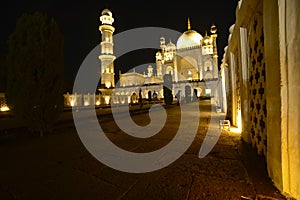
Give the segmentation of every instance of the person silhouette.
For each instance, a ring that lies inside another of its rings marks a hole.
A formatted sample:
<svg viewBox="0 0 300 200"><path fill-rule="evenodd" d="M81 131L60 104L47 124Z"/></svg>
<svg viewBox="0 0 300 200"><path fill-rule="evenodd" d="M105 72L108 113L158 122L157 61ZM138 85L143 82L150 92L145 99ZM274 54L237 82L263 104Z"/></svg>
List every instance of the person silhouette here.
<svg viewBox="0 0 300 200"><path fill-rule="evenodd" d="M139 100L140 109L142 109L142 90L140 87L139 92L139 97L138 102Z"/></svg>
<svg viewBox="0 0 300 200"><path fill-rule="evenodd" d="M181 95L181 91L179 90L175 96L177 99L177 105L181 104L180 103Z"/></svg>

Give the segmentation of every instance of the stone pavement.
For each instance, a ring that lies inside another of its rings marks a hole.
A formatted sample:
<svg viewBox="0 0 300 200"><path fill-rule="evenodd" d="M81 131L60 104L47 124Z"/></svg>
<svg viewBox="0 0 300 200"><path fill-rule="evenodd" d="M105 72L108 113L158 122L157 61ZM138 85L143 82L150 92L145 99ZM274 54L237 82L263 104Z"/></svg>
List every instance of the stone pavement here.
<svg viewBox="0 0 300 200"><path fill-rule="evenodd" d="M210 122L210 114L219 115L210 111L209 101L201 101L200 106L201 115L200 122L190 122L199 124L198 132L189 149L175 162L164 168L153 172L143 173L128 173L115 170L103 164L94 158L86 149L79 138L72 122L66 121L56 128L56 132L41 138L31 137L7 141L0 144L0 200L13 199L88 199L146 199L169 199L173 200L198 199L210 200L241 199L284 199L274 187L266 175L263 158L257 157L252 148L242 142L239 134L226 131L223 131L216 145L208 155L201 159L197 156ZM156 150L164 146L170 142L176 133L180 122L180 109L176 105L166 109L168 118L164 127L157 135L146 139L139 139L128 136L119 129L108 113L99 116L99 121L108 138L121 148L134 152L148 152ZM132 118L137 124L142 126L147 125L150 121L147 113L141 111L132 113ZM214 128L219 127L215 123Z"/></svg>

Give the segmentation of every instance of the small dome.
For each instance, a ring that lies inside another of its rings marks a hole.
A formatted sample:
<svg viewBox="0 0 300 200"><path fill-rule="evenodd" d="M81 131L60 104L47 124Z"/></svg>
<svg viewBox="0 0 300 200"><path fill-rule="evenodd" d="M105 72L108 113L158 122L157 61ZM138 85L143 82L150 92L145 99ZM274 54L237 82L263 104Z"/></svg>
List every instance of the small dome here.
<svg viewBox="0 0 300 200"><path fill-rule="evenodd" d="M162 55L161 52L158 51L156 54L156 58L157 60L161 60L162 59Z"/></svg>
<svg viewBox="0 0 300 200"><path fill-rule="evenodd" d="M232 34L230 33L228 37L228 43L230 43L231 38Z"/></svg>
<svg viewBox="0 0 300 200"><path fill-rule="evenodd" d="M230 34L232 34L235 26L235 24L232 24L229 29Z"/></svg>
<svg viewBox="0 0 300 200"><path fill-rule="evenodd" d="M101 14L102 15L106 15L112 17L112 12L108 9L104 9Z"/></svg>
<svg viewBox="0 0 300 200"><path fill-rule="evenodd" d="M177 41L177 49L181 49L190 47L199 46L201 45L201 41L203 37L197 32L193 30L189 30L187 31L186 31L181 35Z"/></svg>
<svg viewBox="0 0 300 200"><path fill-rule="evenodd" d="M226 52L228 48L228 45L224 47L224 52Z"/></svg>
<svg viewBox="0 0 300 200"><path fill-rule="evenodd" d="M167 45L167 49L170 50L175 50L176 48L175 44L174 44L170 41Z"/></svg>
<svg viewBox="0 0 300 200"><path fill-rule="evenodd" d="M210 31L213 35L214 34L217 32L217 29L215 25L213 24L211 27Z"/></svg>
<svg viewBox="0 0 300 200"><path fill-rule="evenodd" d="M171 42L171 41L166 45L169 46L174 46L176 45Z"/></svg>

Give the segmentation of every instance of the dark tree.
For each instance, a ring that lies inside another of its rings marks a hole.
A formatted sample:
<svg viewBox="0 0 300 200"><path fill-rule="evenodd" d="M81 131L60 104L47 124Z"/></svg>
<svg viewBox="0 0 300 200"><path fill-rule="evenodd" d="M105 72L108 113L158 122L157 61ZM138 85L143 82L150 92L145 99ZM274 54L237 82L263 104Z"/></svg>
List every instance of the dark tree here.
<svg viewBox="0 0 300 200"><path fill-rule="evenodd" d="M41 136L45 133L53 130L53 127L63 109L63 85L64 45L63 36L57 24L53 19L49 19L45 14L38 12L31 14L25 14L20 17L17 22L15 31L10 36L8 42L7 69L7 87L6 94L9 105L17 119L21 120L30 130L39 132Z"/></svg>
<svg viewBox="0 0 300 200"><path fill-rule="evenodd" d="M165 104L168 106L172 104L173 99L172 88L172 78L171 74L165 74L163 78L164 79L163 88L163 92Z"/></svg>

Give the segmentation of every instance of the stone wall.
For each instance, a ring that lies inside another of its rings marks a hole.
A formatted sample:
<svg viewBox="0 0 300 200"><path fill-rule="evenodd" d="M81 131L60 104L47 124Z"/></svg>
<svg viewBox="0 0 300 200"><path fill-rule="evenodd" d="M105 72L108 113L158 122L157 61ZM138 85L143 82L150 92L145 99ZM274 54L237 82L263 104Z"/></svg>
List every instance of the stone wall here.
<svg viewBox="0 0 300 200"><path fill-rule="evenodd" d="M221 67L228 67L230 76L225 83L227 88L231 88L227 92L228 111L235 125L241 126L234 121L241 116L242 131L241 136L243 140L249 143L257 150L259 155L265 156L269 176L277 188L286 196L295 199L300 199L300 90L300 20L300 1L270 0L240 0L236 10L236 20L234 25L229 29L230 35L228 41L228 46L226 49ZM239 116L237 112L240 107L242 114Z"/></svg>
<svg viewBox="0 0 300 200"><path fill-rule="evenodd" d="M249 109L249 125L250 130L248 130L251 134L251 138L252 146L257 148L258 154L266 155L267 149L267 132L266 119L267 115L265 89L266 91L266 76L264 54L264 42L263 21L262 14L258 11L263 9L258 9L260 10L255 12L253 19L251 20L248 32L249 44L249 66L248 70L249 78Z"/></svg>

